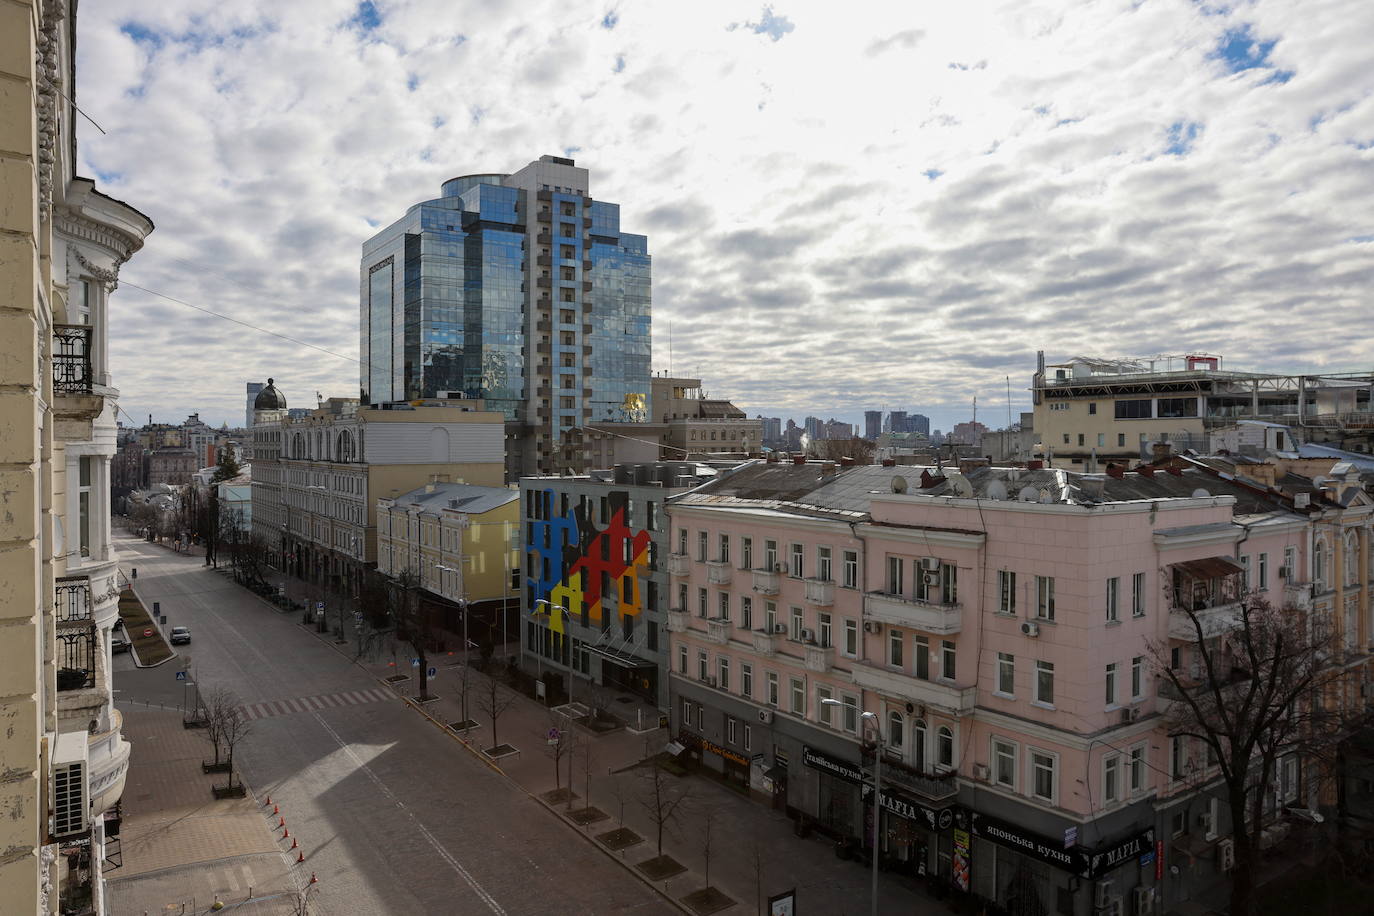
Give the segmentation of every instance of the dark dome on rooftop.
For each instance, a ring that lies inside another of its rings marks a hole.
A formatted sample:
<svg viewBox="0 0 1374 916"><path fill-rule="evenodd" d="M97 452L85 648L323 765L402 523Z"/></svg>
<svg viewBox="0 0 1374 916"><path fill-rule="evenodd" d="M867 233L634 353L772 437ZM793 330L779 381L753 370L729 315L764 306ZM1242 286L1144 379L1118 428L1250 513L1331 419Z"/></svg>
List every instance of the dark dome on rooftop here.
<svg viewBox="0 0 1374 916"><path fill-rule="evenodd" d="M274 380L269 378L266 387L255 397L254 410L285 410L287 406L286 399L274 386Z"/></svg>

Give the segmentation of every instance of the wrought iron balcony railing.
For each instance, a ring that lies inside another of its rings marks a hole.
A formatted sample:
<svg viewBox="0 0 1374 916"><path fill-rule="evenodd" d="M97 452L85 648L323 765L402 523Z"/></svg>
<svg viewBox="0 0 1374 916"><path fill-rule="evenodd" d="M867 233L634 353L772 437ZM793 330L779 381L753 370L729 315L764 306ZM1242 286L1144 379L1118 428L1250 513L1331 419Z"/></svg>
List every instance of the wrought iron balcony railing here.
<svg viewBox="0 0 1374 916"><path fill-rule="evenodd" d="M93 393L93 373L91 356L93 327L89 325L54 325L53 388L56 394L79 395Z"/></svg>

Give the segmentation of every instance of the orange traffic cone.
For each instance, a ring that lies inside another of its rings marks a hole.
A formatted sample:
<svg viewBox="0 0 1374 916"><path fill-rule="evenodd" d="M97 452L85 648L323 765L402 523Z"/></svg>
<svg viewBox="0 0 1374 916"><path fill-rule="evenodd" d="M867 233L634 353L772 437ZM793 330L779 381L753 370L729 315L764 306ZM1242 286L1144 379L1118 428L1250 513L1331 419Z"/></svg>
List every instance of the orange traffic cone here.
<svg viewBox="0 0 1374 916"><path fill-rule="evenodd" d="M279 818L279 823L278 827L281 828L285 826L284 817L285 816L283 816Z"/></svg>
<svg viewBox="0 0 1374 916"><path fill-rule="evenodd" d="M298 849L298 844L296 839L294 837L290 849Z"/></svg>
<svg viewBox="0 0 1374 916"><path fill-rule="evenodd" d="M270 797L270 795L267 795L265 803L264 801L264 805L268 805L272 804Z"/></svg>
<svg viewBox="0 0 1374 916"><path fill-rule="evenodd" d="M313 884L317 883L317 879L316 875L312 871L310 882L308 883Z"/></svg>
<svg viewBox="0 0 1374 916"><path fill-rule="evenodd" d="M289 828L283 830L283 839L288 838L290 837L289 830Z"/></svg>
<svg viewBox="0 0 1374 916"><path fill-rule="evenodd" d="M296 861L298 865L304 862L303 851L298 852L298 858Z"/></svg>
<svg viewBox="0 0 1374 916"><path fill-rule="evenodd" d="M274 811L273 809L273 814L275 815L279 815L279 808L277 805L273 805Z"/></svg>

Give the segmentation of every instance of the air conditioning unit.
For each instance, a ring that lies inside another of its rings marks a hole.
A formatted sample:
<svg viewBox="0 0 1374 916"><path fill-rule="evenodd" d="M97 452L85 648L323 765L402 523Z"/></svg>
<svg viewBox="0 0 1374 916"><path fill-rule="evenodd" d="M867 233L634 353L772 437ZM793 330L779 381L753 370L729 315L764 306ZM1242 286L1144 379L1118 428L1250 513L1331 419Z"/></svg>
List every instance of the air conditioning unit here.
<svg viewBox="0 0 1374 916"><path fill-rule="evenodd" d="M940 584L940 574L937 572L927 572L923 574L923 582L926 588L938 588Z"/></svg>
<svg viewBox="0 0 1374 916"><path fill-rule="evenodd" d="M1114 882L1109 879L1096 882L1094 890L1094 906L1099 909L1107 907L1113 898Z"/></svg>
<svg viewBox="0 0 1374 916"><path fill-rule="evenodd" d="M705 679L709 687L715 688L717 685L717 678L712 676Z"/></svg>
<svg viewBox="0 0 1374 916"><path fill-rule="evenodd" d="M1155 896L1155 887L1142 885L1133 888L1133 904L1134 916L1149 916L1153 913Z"/></svg>
<svg viewBox="0 0 1374 916"><path fill-rule="evenodd" d="M976 780L985 782L989 780L990 774L990 769L987 765L974 763L973 768L973 775Z"/></svg>
<svg viewBox="0 0 1374 916"><path fill-rule="evenodd" d="M88 777L87 736L85 732L57 735L53 754L53 774L51 794L52 834L56 839L84 833L88 828L89 785Z"/></svg>
<svg viewBox="0 0 1374 916"><path fill-rule="evenodd" d="M1120 715L1120 720L1121 724L1128 724L1137 720L1140 712L1139 708L1135 707L1121 708Z"/></svg>
<svg viewBox="0 0 1374 916"><path fill-rule="evenodd" d="M815 641L814 636L814 631L810 629L803 629L800 631L801 641L807 643L811 643Z"/></svg>
<svg viewBox="0 0 1374 916"><path fill-rule="evenodd" d="M1021 624L1021 631L1023 635L1030 637L1036 637L1039 633L1039 624L1028 621Z"/></svg>
<svg viewBox="0 0 1374 916"><path fill-rule="evenodd" d="M864 629L866 633L873 634L877 634L881 632L882 626L878 621L864 621Z"/></svg>
<svg viewBox="0 0 1374 916"><path fill-rule="evenodd" d="M773 566L773 572L781 574L787 572L787 568L783 563L778 563Z"/></svg>
<svg viewBox="0 0 1374 916"><path fill-rule="evenodd" d="M1281 566L1278 570L1278 575L1280 579L1288 579L1292 578L1292 574L1293 572L1292 567L1286 566Z"/></svg>
<svg viewBox="0 0 1374 916"><path fill-rule="evenodd" d="M773 719L773 711L770 709L760 709L758 712L758 718L759 722L766 725L772 723Z"/></svg>
<svg viewBox="0 0 1374 916"><path fill-rule="evenodd" d="M1219 871L1224 872L1228 872L1233 869L1235 861L1234 839L1226 838L1217 843L1217 866Z"/></svg>
<svg viewBox="0 0 1374 916"><path fill-rule="evenodd" d="M782 623L775 623L773 626L773 634L786 634L787 630L787 626Z"/></svg>
<svg viewBox="0 0 1374 916"><path fill-rule="evenodd" d="M920 563L922 569L928 571L939 571L941 564L941 559L934 557L922 557Z"/></svg>

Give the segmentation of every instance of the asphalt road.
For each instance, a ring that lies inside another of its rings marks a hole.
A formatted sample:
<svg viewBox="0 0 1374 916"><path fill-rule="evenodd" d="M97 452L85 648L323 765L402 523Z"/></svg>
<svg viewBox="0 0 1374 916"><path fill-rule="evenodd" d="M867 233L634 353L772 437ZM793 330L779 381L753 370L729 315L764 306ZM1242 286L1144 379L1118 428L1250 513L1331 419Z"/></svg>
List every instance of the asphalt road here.
<svg viewBox="0 0 1374 916"><path fill-rule="evenodd" d="M219 574L203 567L203 558L178 555L135 538L118 539L124 571L137 566L136 587L146 603L159 602L170 626L190 626L194 642L176 648L182 657L153 669L136 670L127 655L115 658L115 687L120 698L179 706L184 690L174 677L188 654L201 689L228 688L246 705L271 703L238 753L245 779L258 795L270 794L307 855L306 867L320 878L319 911L336 914L595 914L675 912L666 902L550 815L514 785L493 772L397 699L374 700L377 683L300 625L298 614L281 614ZM316 703L276 704L305 697L324 698Z"/></svg>

